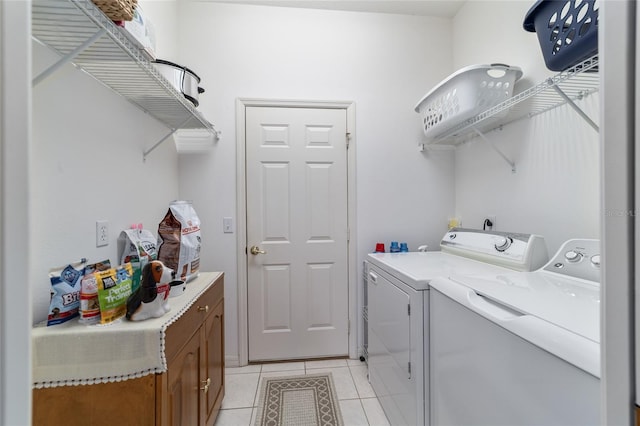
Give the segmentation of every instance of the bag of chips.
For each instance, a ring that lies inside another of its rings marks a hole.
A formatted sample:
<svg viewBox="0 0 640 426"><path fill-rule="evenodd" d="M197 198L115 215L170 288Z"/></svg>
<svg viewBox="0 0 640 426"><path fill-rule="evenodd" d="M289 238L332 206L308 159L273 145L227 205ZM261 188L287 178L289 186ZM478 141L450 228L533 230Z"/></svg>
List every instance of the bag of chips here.
<svg viewBox="0 0 640 426"><path fill-rule="evenodd" d="M86 324L95 324L100 322L100 309L98 295L98 286L95 272L103 271L109 269L111 265L108 259L101 262L85 266L85 274L81 279L80 302L80 322Z"/></svg>
<svg viewBox="0 0 640 426"><path fill-rule="evenodd" d="M81 259L81 261L59 268L55 268L50 271L49 275L51 286L51 296L49 312L47 320L47 326L49 326L63 323L79 315L81 280L84 274L86 259Z"/></svg>
<svg viewBox="0 0 640 426"><path fill-rule="evenodd" d="M113 322L126 315L126 302L132 291L132 275L133 273L131 264L127 263L116 268L112 268L94 274L98 284L98 295L100 310L100 323L105 324Z"/></svg>

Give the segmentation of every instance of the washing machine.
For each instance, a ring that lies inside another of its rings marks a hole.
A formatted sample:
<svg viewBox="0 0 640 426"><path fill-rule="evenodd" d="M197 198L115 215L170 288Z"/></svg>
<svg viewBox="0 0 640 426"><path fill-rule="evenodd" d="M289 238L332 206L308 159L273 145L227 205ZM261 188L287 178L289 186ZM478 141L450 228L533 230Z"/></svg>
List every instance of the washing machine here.
<svg viewBox="0 0 640 426"><path fill-rule="evenodd" d="M600 421L600 248L598 240L574 239L566 242L543 268L532 272L506 273L483 277L453 276L431 281L430 316L430 376L432 424L441 425L546 425L598 425Z"/></svg>
<svg viewBox="0 0 640 426"><path fill-rule="evenodd" d="M395 426L429 424L430 415L429 370L429 293L430 283L435 277L455 275L487 275L530 270L538 268L548 260L546 246L541 236L527 234L455 228L445 233L440 243L440 251L397 253L370 253L365 260L364 269L367 279L367 343L369 380L391 424Z"/></svg>

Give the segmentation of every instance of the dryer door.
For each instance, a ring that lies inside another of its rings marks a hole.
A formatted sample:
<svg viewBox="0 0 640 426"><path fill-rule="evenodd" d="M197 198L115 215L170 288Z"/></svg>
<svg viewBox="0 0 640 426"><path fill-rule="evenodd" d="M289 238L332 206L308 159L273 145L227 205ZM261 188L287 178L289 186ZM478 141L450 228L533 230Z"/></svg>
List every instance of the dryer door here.
<svg viewBox="0 0 640 426"><path fill-rule="evenodd" d="M409 370L411 343L411 326L409 312L410 299L409 295L394 285L371 266L368 277L368 303L369 377L372 386L392 424L416 424L416 397L412 387L411 375Z"/></svg>

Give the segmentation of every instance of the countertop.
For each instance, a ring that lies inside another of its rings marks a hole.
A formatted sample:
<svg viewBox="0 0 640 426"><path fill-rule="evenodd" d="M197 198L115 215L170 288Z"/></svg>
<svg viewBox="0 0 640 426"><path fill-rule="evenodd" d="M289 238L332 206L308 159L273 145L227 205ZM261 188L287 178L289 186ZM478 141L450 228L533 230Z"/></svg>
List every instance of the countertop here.
<svg viewBox="0 0 640 426"><path fill-rule="evenodd" d="M33 384L35 388L119 381L155 373L163 373L167 368L164 353L164 337L166 328L177 320L222 274L222 272L200 272L197 278L187 283L185 292L177 297L169 298L170 311L161 317L135 322L122 318L113 323L104 325L85 325L74 319L62 324L47 327L46 322L36 325L32 330L32 342Z"/></svg>

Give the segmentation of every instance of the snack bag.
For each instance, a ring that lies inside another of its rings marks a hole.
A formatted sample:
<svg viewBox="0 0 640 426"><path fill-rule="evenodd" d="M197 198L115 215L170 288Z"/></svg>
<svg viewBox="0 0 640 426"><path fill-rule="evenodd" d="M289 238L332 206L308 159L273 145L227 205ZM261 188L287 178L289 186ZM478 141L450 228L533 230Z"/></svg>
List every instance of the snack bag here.
<svg viewBox="0 0 640 426"><path fill-rule="evenodd" d="M144 257L148 258L148 260L156 260L158 255L156 246L157 244L157 238L148 230L142 229L140 223L136 229L130 229L122 231L118 239L118 250L120 254L120 264L125 264L134 260L138 260Z"/></svg>
<svg viewBox="0 0 640 426"><path fill-rule="evenodd" d="M86 259L80 261L61 268L55 268L50 271L49 276L51 284L51 294L50 307L46 325L49 326L63 323L77 316L79 312L80 300L81 279L84 274Z"/></svg>
<svg viewBox="0 0 640 426"><path fill-rule="evenodd" d="M86 324L95 324L100 322L100 309L98 295L98 287L97 280L95 276L95 272L103 271L109 269L111 265L108 259L101 262L85 266L85 274L81 279L80 302L80 322Z"/></svg>
<svg viewBox="0 0 640 426"><path fill-rule="evenodd" d="M191 203L187 201L175 201L170 204L169 210L158 226L158 259L165 265L175 271L180 280L186 282L196 277L199 271L201 239L200 221Z"/></svg>
<svg viewBox="0 0 640 426"><path fill-rule="evenodd" d="M118 250L121 264L131 263L133 269L132 284L132 291L135 292L140 285L141 275L142 268L149 262L157 259L158 254L156 246L157 242L157 238L148 230L142 229L142 224L136 224L130 229L122 231L118 239Z"/></svg>
<svg viewBox="0 0 640 426"><path fill-rule="evenodd" d="M110 323L122 317L126 314L126 301L131 293L133 272L131 264L127 263L118 267L94 273L98 284L98 296L101 314L100 323L105 324Z"/></svg>

